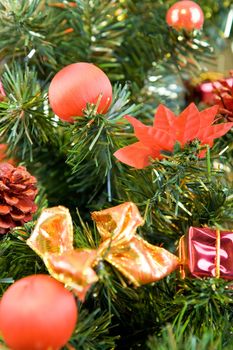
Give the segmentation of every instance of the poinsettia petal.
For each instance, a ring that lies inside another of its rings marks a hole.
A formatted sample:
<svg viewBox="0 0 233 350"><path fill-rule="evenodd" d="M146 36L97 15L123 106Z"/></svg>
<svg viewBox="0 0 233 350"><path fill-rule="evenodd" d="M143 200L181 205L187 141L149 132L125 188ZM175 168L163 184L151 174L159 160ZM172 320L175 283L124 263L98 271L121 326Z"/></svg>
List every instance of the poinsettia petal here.
<svg viewBox="0 0 233 350"><path fill-rule="evenodd" d="M176 142L175 134L173 135L170 133L165 132L167 131L161 130L155 130L153 136L153 147L155 147L157 149L171 151L173 151L174 146Z"/></svg>
<svg viewBox="0 0 233 350"><path fill-rule="evenodd" d="M227 133L233 126L233 122L227 122L229 123L225 123L213 125L208 128L204 129L202 133L201 138L199 138L202 144L209 144L209 142L211 142L215 139L220 137Z"/></svg>
<svg viewBox="0 0 233 350"><path fill-rule="evenodd" d="M153 127L157 129L160 129L165 131L174 133L175 131L175 123L177 119L177 118L173 112L165 106L161 104L158 107L154 117L154 122Z"/></svg>
<svg viewBox="0 0 233 350"><path fill-rule="evenodd" d="M153 143L153 128L145 125L142 122L135 118L131 116L126 116L125 118L127 119L134 128L134 131L135 135L139 140L140 141L147 146L151 146Z"/></svg>
<svg viewBox="0 0 233 350"><path fill-rule="evenodd" d="M131 124L134 128L135 135L144 146L155 149L156 150L169 150L169 151L173 149L175 143L175 139L173 133L169 134L166 130L158 129L158 130L153 127L146 126L138 120L136 118L129 116L125 117Z"/></svg>
<svg viewBox="0 0 233 350"><path fill-rule="evenodd" d="M207 150L207 148L205 151L205 149L201 151L200 151L198 155L199 158L204 158L206 154Z"/></svg>
<svg viewBox="0 0 233 350"><path fill-rule="evenodd" d="M133 144L122 148L118 150L114 153L114 156L120 161L128 165L138 169L142 169L150 164L150 158L161 158L161 157L158 150L156 151L144 146L142 142L137 142Z"/></svg>
<svg viewBox="0 0 233 350"><path fill-rule="evenodd" d="M149 127L147 126L141 122L141 121L136 118L129 115L127 115L123 118L126 119L127 119L134 128L135 129L140 129L144 130L145 129Z"/></svg>
<svg viewBox="0 0 233 350"><path fill-rule="evenodd" d="M201 119L200 120L200 128L204 128L210 126L214 121L214 119L218 111L219 107L220 106L216 105L199 112L200 114Z"/></svg>
<svg viewBox="0 0 233 350"><path fill-rule="evenodd" d="M195 139L199 131L201 122L200 121L200 113L194 103L191 103L179 116L176 121L176 140L180 142L183 147L187 142L192 140Z"/></svg>
<svg viewBox="0 0 233 350"><path fill-rule="evenodd" d="M211 126L218 111L219 107L220 106L216 105L215 106L208 108L200 112L200 128L196 136L199 140L201 140L203 139L203 135L205 134L207 129Z"/></svg>

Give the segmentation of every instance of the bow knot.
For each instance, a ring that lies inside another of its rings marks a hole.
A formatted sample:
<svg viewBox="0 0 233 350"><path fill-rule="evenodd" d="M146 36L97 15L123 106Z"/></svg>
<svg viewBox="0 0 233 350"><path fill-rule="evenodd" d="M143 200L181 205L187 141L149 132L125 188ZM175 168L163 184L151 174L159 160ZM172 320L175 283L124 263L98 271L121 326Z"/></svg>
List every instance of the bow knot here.
<svg viewBox="0 0 233 350"><path fill-rule="evenodd" d="M41 215L30 238L27 240L27 244L42 258L50 274L57 279L73 290L82 301L85 297L85 295L92 283L98 281L98 276L93 268L98 264L100 260L105 260L120 271L129 281L137 287L144 284L154 282L162 278L174 270L178 265L178 258L164 249L150 244L146 241L136 234L137 227L143 225L144 221L141 216L135 204L130 202L127 202L120 205L100 211L96 211L92 213L92 218L95 222L101 237L101 243L97 249L75 249L73 246L73 229L72 220L68 209L60 206L43 210Z"/></svg>

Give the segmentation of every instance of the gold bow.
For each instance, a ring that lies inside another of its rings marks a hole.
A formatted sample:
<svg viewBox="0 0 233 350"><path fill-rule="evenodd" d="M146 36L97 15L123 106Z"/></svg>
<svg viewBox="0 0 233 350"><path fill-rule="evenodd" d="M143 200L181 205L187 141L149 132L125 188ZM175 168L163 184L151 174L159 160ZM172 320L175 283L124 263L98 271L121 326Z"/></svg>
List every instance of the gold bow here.
<svg viewBox="0 0 233 350"><path fill-rule="evenodd" d="M72 289L82 301L85 297L85 295L91 284L97 281L98 277L93 268L97 265L100 260L105 260L115 267L133 284L137 287L141 285L154 282L164 277L176 269L178 265L178 258L163 248L157 247L150 244L136 234L137 227L143 225L144 222L135 204L130 202L127 202L120 205L100 211L92 212L92 219L95 221L102 240L98 248L94 250L88 249L74 249L73 244L73 229L71 217L68 209L61 206L51 208L43 210L41 215L30 238L27 240L27 244L42 258L50 274L56 279L64 283L67 287Z"/></svg>

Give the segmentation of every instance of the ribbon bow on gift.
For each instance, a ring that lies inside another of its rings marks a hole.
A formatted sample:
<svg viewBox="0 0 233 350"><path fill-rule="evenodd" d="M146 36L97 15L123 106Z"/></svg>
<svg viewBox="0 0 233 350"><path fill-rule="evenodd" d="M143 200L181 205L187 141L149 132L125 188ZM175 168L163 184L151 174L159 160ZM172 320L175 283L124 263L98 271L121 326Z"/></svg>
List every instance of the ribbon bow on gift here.
<svg viewBox="0 0 233 350"><path fill-rule="evenodd" d="M98 264L100 260L104 260L108 262L116 268L133 284L137 287L141 285L154 282L164 277L177 268L178 264L178 258L163 248L157 247L150 244L136 234L137 227L143 225L144 221L141 216L135 204L127 201L126 203L107 209L100 211L92 212L92 219L95 221L102 240L97 249L74 249L73 244L73 231L72 220L68 209L61 206L51 208L43 210L41 215L30 238L27 240L27 244L42 258L50 274L55 278L60 281L73 290L82 301L85 297L85 295L91 284L97 281L98 277L93 268Z"/></svg>

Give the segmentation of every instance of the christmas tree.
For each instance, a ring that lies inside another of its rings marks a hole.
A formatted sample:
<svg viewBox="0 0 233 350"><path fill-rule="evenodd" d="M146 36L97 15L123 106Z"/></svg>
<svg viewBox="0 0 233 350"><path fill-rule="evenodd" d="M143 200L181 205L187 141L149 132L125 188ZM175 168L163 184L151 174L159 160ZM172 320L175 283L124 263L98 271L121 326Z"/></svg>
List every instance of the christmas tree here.
<svg viewBox="0 0 233 350"><path fill-rule="evenodd" d="M177 350L232 349L233 291L232 249L233 219L232 165L233 157L232 127L233 123L232 35L233 9L231 0L166 1L110 0L40 0L1 0L0 46L1 68L0 101L0 283L1 290L0 315L0 342L2 349L25 350L71 349L96 350L120 349Z"/></svg>

